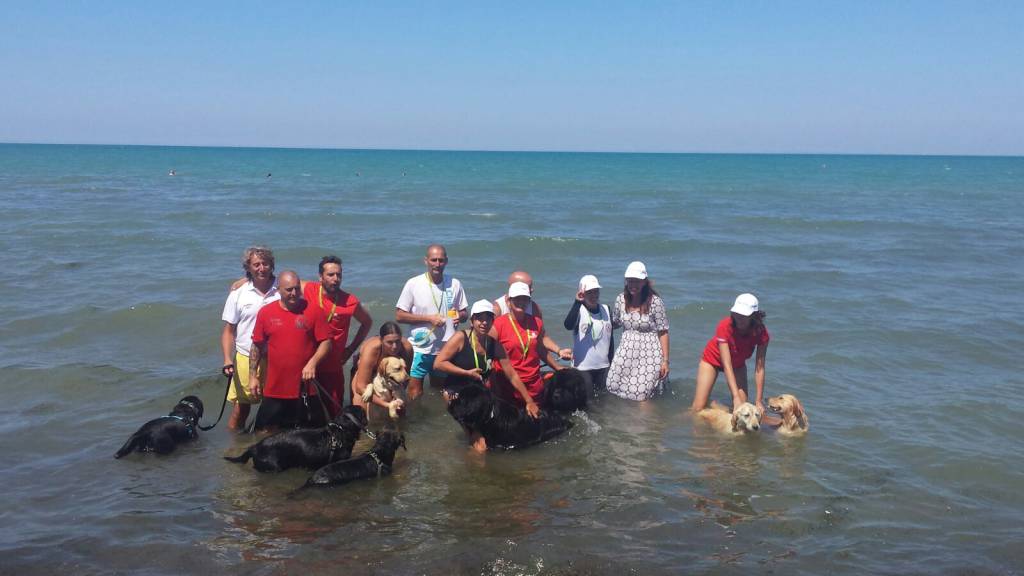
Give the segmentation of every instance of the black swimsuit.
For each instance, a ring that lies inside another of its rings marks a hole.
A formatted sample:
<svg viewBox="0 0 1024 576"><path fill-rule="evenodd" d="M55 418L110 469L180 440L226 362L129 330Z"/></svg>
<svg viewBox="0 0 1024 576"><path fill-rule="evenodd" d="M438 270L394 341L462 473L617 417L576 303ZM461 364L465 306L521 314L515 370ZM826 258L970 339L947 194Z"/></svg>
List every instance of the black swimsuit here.
<svg viewBox="0 0 1024 576"><path fill-rule="evenodd" d="M466 340L462 348L451 360L452 364L462 369L469 370L479 367L482 371L483 380L486 382L491 370L490 361L494 356L495 340L488 338L484 346L486 356L476 354L471 339L471 330L463 330ZM449 374L445 380L444 389L452 393L457 393L467 386L472 384L481 385L480 381L466 376Z"/></svg>

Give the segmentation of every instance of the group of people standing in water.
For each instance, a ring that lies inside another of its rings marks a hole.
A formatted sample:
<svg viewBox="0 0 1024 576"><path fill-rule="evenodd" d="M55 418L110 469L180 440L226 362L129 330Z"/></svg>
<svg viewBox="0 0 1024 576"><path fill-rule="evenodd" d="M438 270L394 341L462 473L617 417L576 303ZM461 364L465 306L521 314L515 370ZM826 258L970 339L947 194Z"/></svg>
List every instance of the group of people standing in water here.
<svg viewBox="0 0 1024 576"><path fill-rule="evenodd" d="M594 275L583 276L562 325L574 338L571 347L560 347L547 332L541 306L532 300L533 282L528 272L516 271L509 276L507 292L494 300L480 299L470 305L460 281L445 273L448 254L442 244L429 245L424 258L425 272L408 279L397 301L394 321L383 322L376 336L367 338L374 320L358 298L342 289L342 260L334 255L320 259L317 280L304 281L292 270L275 275L274 253L265 246L246 248L241 261L246 276L233 284L222 313L223 374L231 379L227 397L234 405L228 429L244 429L252 404L260 403L255 429L270 430L300 426L321 426L338 413L346 400L359 405L382 357L403 357L409 370L407 396L411 401L421 395L425 379L441 389L446 402L466 386L484 384L497 396L521 407L534 417L540 412L544 387L542 363L557 371L568 367L559 361L571 361L594 393L607 392L633 401L645 401L662 392L670 374L669 322L666 308L641 261L630 263L625 270L623 287L611 306L601 303L601 284ZM704 409L719 373L724 373L735 406L748 401L746 360L755 355L755 395L749 400L763 409L766 349L770 338L756 296L741 293L708 342L698 365L693 410ZM343 367L352 359L348 385ZM622 329L617 347L613 330ZM352 334L352 319L359 328Z"/></svg>

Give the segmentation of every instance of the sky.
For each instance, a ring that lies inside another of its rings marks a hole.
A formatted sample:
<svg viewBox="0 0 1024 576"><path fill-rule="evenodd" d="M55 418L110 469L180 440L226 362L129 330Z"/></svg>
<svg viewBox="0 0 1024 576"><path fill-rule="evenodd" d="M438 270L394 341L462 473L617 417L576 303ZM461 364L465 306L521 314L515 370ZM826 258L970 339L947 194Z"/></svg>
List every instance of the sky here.
<svg viewBox="0 0 1024 576"><path fill-rule="evenodd" d="M1024 155L1024 2L858 1L578 2L574 1L464 2L204 2L0 1L0 142L344 148L664 152L828 153Z"/></svg>

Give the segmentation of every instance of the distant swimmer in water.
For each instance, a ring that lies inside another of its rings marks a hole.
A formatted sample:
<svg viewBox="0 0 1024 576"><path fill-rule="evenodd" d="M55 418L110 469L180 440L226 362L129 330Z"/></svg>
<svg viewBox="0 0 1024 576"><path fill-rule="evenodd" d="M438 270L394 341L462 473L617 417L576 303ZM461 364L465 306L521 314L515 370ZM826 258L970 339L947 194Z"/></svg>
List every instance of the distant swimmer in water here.
<svg viewBox="0 0 1024 576"><path fill-rule="evenodd" d="M171 169L168 174L170 176L176 176L176 171L173 169Z"/></svg>
<svg viewBox="0 0 1024 576"><path fill-rule="evenodd" d="M270 178L272 177L272 173L268 173L266 176L266 178Z"/></svg>

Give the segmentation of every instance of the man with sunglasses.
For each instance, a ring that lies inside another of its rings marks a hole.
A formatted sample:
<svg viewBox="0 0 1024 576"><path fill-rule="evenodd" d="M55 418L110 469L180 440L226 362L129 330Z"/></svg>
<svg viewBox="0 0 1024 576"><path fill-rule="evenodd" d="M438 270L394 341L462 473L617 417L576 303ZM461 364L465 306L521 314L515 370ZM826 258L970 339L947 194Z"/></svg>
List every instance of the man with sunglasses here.
<svg viewBox="0 0 1024 576"><path fill-rule="evenodd" d="M455 332L456 326L467 319L468 305L461 283L456 279L444 274L448 259L445 247L439 244L433 244L428 247L424 261L426 272L408 279L396 305L396 322L411 325L410 341L413 345L414 355L407 394L410 399L414 399L422 393L423 381L429 373L432 379L444 377L433 372L433 363L439 351Z"/></svg>

